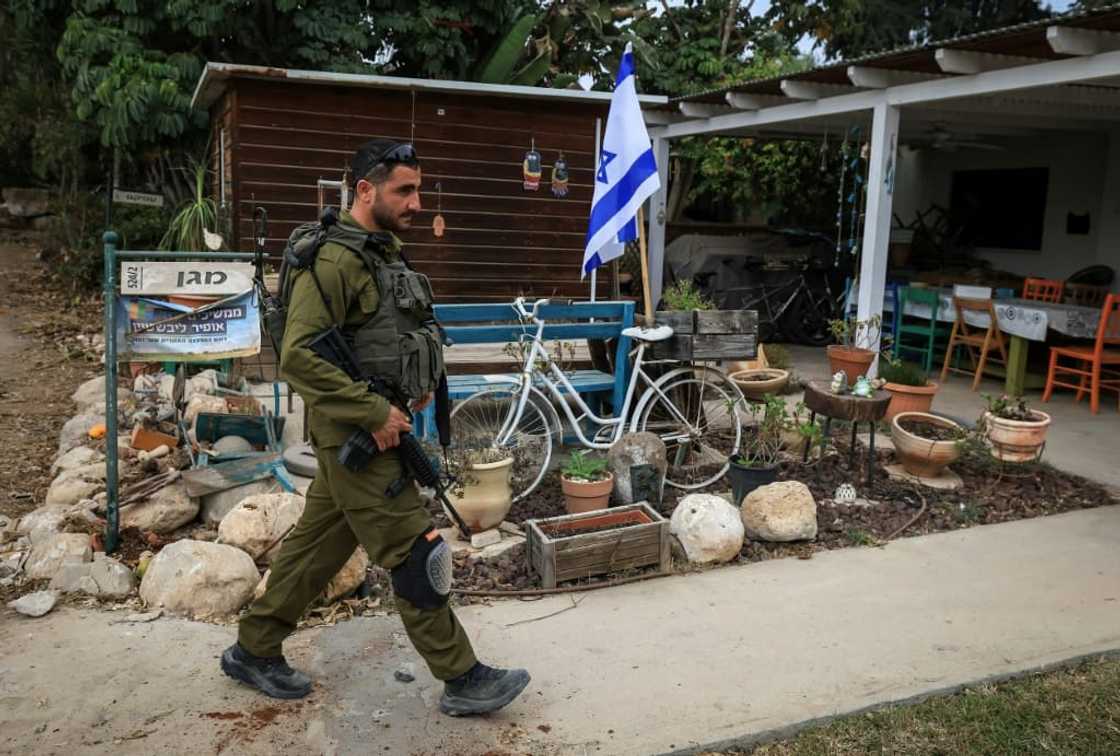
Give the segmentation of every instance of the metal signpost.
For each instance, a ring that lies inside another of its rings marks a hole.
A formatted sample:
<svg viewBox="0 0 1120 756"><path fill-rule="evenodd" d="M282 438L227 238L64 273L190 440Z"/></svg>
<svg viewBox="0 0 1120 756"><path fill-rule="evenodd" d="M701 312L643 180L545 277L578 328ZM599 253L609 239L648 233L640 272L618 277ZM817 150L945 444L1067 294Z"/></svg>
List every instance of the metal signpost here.
<svg viewBox="0 0 1120 756"><path fill-rule="evenodd" d="M117 265L123 260L165 261L180 263L190 261L237 263L254 262L257 253L161 251L144 251L118 250L119 237L114 231L108 231L103 235L104 249L104 328L106 380L106 443L107 521L105 537L106 552L113 553L119 542L119 498L117 398L118 365L117 360Z"/></svg>

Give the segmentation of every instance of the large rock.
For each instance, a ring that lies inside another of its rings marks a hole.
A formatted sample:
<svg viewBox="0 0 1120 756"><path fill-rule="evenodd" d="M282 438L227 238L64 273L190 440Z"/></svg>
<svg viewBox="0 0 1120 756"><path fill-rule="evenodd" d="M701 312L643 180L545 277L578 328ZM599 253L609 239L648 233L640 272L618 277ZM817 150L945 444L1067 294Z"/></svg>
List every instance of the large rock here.
<svg viewBox="0 0 1120 756"><path fill-rule="evenodd" d="M271 477L214 493L202 496L200 500L200 519L204 524L218 526L224 517L246 498L255 495L275 492L279 490L279 483L274 479Z"/></svg>
<svg viewBox="0 0 1120 756"><path fill-rule="evenodd" d="M27 577L31 579L51 579L65 564L90 562L92 558L89 534L57 533L37 541L33 540L29 557L24 569Z"/></svg>
<svg viewBox="0 0 1120 756"><path fill-rule="evenodd" d="M154 532L159 534L170 533L195 519L198 515L200 508L198 500L190 498L183 483L180 481L164 487L143 501L131 504L120 511L120 524L122 528L133 527Z"/></svg>
<svg viewBox="0 0 1120 756"><path fill-rule="evenodd" d="M45 506L51 507L68 508L72 507L84 499L90 498L105 488L106 462L96 462L62 472L52 483L48 490L45 501Z"/></svg>
<svg viewBox="0 0 1120 756"><path fill-rule="evenodd" d="M759 487L745 497L741 506L741 517L748 536L753 539L768 541L789 541L814 539L817 534L816 502L806 484L796 481L783 481Z"/></svg>
<svg viewBox="0 0 1120 756"><path fill-rule="evenodd" d="M23 516L20 520L16 532L27 534L32 542L42 540L63 531L64 523L69 510L51 507L41 507Z"/></svg>
<svg viewBox="0 0 1120 756"><path fill-rule="evenodd" d="M79 412L83 412L99 405L103 406L106 399L105 390L105 376L99 376L86 381L76 389L71 398L78 406ZM118 386L118 401L123 404L130 399L131 393L128 389Z"/></svg>
<svg viewBox="0 0 1120 756"><path fill-rule="evenodd" d="M252 558L243 551L228 545L182 539L164 548L150 561L140 586L140 596L149 607L159 607L197 619L229 616L236 612L249 601L259 580L259 575Z"/></svg>
<svg viewBox="0 0 1120 756"><path fill-rule="evenodd" d="M64 454L74 448L82 445L89 440L89 431L96 425L105 422L105 413L102 405L97 405L101 408L95 411L91 409L67 420L60 432L58 454Z"/></svg>
<svg viewBox="0 0 1120 756"><path fill-rule="evenodd" d="M365 579L370 562L364 547L359 546L331 581L324 591L324 599L328 602L332 602L355 590Z"/></svg>
<svg viewBox="0 0 1120 756"><path fill-rule="evenodd" d="M32 218L47 214L49 210L49 194L47 190L36 188L22 188L11 187L3 189L4 203L8 212L13 216L23 218Z"/></svg>
<svg viewBox="0 0 1120 756"><path fill-rule="evenodd" d="M294 526L302 514L305 501L303 497L287 493L270 493L250 496L237 505L220 523L218 529L218 542L241 548L257 561L268 564L279 551L281 538Z"/></svg>
<svg viewBox="0 0 1120 756"><path fill-rule="evenodd" d="M60 473L103 461L105 456L91 447L79 446L71 449L57 458L51 467L50 472L52 476L56 476Z"/></svg>
<svg viewBox="0 0 1120 756"><path fill-rule="evenodd" d="M665 444L656 434L644 432L626 434L610 448L607 459L610 471L614 474L614 501L623 504L631 504L637 501L647 500L659 502L662 496L667 466L667 457Z"/></svg>
<svg viewBox="0 0 1120 756"><path fill-rule="evenodd" d="M670 520L670 532L679 540L690 563L727 562L738 556L744 542L744 529L738 511L726 500L718 496L707 494L691 494L684 497L678 504Z"/></svg>
<svg viewBox="0 0 1120 756"><path fill-rule="evenodd" d="M23 596L15 600L8 602L7 606L26 616L34 618L43 616L52 610L58 600L58 594L53 591L37 591Z"/></svg>
<svg viewBox="0 0 1120 756"><path fill-rule="evenodd" d="M64 564L51 580L50 589L66 592L80 592L107 598L124 599L131 593L134 586L133 573L128 567L109 557L101 551L95 554L93 562Z"/></svg>

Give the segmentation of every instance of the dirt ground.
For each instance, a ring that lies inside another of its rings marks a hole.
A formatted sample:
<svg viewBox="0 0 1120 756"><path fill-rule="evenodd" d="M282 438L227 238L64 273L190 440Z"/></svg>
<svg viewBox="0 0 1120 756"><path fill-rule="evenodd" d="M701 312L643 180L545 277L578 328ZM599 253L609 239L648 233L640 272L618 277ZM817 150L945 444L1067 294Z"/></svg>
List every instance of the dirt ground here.
<svg viewBox="0 0 1120 756"><path fill-rule="evenodd" d="M100 332L100 303L92 296L67 297L44 284L48 274L37 261L34 237L0 239L0 418L0 438L4 444L0 457L0 514L18 517L42 504L51 479L48 471L57 449L59 429L75 410L70 397L76 385L98 373L100 366L95 354L83 347L79 336L90 337Z"/></svg>

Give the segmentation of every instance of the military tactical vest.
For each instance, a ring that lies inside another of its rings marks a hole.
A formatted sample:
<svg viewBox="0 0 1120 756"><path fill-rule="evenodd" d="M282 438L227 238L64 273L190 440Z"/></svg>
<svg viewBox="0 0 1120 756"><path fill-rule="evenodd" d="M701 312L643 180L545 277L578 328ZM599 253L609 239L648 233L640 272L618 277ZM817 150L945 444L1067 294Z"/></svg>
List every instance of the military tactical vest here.
<svg viewBox="0 0 1120 756"><path fill-rule="evenodd" d="M368 233L337 223L337 216L327 211L319 223L301 225L293 232L286 247L280 273L279 302L266 318L266 327L279 357L290 294L292 270L308 270L329 311L329 304L314 271L315 259L322 244L333 242L345 247L359 256L373 277L379 292L378 308L366 322L357 327L340 325L347 341L356 354L364 378L382 378L413 399L420 398L437 387L444 370L441 332L434 318L432 289L428 277L411 269L403 258L391 262L374 248L384 249L389 242L388 234Z"/></svg>

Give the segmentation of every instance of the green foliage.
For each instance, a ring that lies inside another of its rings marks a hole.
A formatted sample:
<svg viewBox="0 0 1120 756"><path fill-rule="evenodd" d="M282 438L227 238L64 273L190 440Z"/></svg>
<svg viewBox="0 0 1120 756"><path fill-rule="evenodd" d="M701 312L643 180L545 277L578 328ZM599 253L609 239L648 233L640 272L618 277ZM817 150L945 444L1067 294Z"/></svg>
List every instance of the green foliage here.
<svg viewBox="0 0 1120 756"><path fill-rule="evenodd" d="M766 17L781 31L796 38L806 34L816 39L815 46L823 48L826 57L849 59L866 54L926 43L1048 17L1052 12L1041 0L986 0L982 2L948 2L944 0L772 0Z"/></svg>
<svg viewBox="0 0 1120 756"><path fill-rule="evenodd" d="M829 320L829 328L836 343L849 348L867 348L874 342L879 333L881 324L881 316L877 315L865 320L860 320L854 317L843 319Z"/></svg>
<svg viewBox="0 0 1120 756"><path fill-rule="evenodd" d="M608 478L607 465L607 460L597 457L593 457L590 450L574 451L562 471L562 475L568 479L589 482L600 481Z"/></svg>
<svg viewBox="0 0 1120 756"><path fill-rule="evenodd" d="M1009 420L1029 422L1041 419L1028 405L1023 397L1011 397L1004 395L997 397L987 394L981 394L987 405L987 411L996 417Z"/></svg>
<svg viewBox="0 0 1120 756"><path fill-rule="evenodd" d="M708 298L696 289L692 281L688 279L680 279L663 291L662 300L666 310L711 310L715 309L714 303Z"/></svg>
<svg viewBox="0 0 1120 756"><path fill-rule="evenodd" d="M162 208L121 205L115 205L113 211L113 229L120 237L120 248L132 250L153 250L158 248L167 231L169 223L168 212Z"/></svg>
<svg viewBox="0 0 1120 756"><path fill-rule="evenodd" d="M182 204L176 211L166 233L160 243L160 247L165 250L203 251L207 249L204 235L206 231L214 231L216 227L217 215L216 203L206 193L207 168L202 161L196 161L189 167L182 170L193 178L193 196Z"/></svg>
<svg viewBox="0 0 1120 756"><path fill-rule="evenodd" d="M783 434L794 432L801 438L799 449L808 444L810 448L819 442L822 436L821 428L817 423L808 421L808 410L802 402L798 403L792 411L784 400L776 396L767 394L761 402L748 403L747 408L755 420L753 425L744 429L743 442L739 453L734 459L735 463L748 467L770 467L778 463L784 441Z"/></svg>
<svg viewBox="0 0 1120 756"><path fill-rule="evenodd" d="M928 385L928 376L922 367L915 363L884 355L880 357L879 376L888 382L901 385L921 387Z"/></svg>

